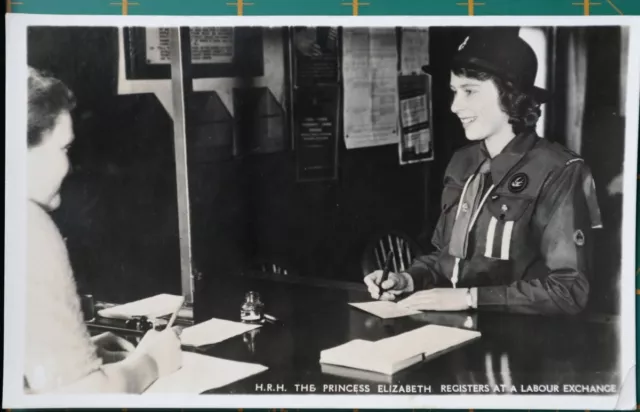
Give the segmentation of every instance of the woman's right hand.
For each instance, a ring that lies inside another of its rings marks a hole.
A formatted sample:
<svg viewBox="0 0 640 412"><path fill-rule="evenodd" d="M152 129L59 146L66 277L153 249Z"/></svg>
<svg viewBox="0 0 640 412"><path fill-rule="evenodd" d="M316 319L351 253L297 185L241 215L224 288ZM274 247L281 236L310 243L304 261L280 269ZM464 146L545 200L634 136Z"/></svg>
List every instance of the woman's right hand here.
<svg viewBox="0 0 640 412"><path fill-rule="evenodd" d="M162 377L177 371L182 365L182 353L180 340L176 333L172 328L161 331L150 330L146 333L136 348L136 352L150 356L156 363L158 370L158 377Z"/></svg>
<svg viewBox="0 0 640 412"><path fill-rule="evenodd" d="M392 301L396 299L396 297L405 292L410 292L410 283L409 275L405 273L398 273L390 272L387 280L380 284L382 277L383 271L378 270L371 273L364 278L364 281L372 298L382 300Z"/></svg>

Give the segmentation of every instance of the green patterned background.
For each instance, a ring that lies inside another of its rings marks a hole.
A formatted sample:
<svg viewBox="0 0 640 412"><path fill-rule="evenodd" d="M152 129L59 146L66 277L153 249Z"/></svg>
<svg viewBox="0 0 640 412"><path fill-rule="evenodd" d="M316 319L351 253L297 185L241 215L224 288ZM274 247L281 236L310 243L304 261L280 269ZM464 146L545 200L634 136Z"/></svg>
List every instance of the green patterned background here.
<svg viewBox="0 0 640 412"><path fill-rule="evenodd" d="M104 15L147 15L204 16L227 15L266 16L272 15L379 16L389 15L396 16L408 15L429 16L439 15L444 16L558 16L577 16L586 15L597 16L640 15L640 0L314 0L117 0L6 0L6 12L11 13L43 14ZM640 270L640 241L637 246L636 261L636 300L640 299L640 285L637 280ZM638 190L640 194L640 171L638 177ZM640 219L637 225L637 232L640 232ZM640 205L636 208L640 213Z"/></svg>
<svg viewBox="0 0 640 412"><path fill-rule="evenodd" d="M314 1L310 0L6 0L8 11L15 13L115 15L121 14L138 15L252 15L256 16L275 15L369 15L373 16L388 15L446 15L453 16L476 15L572 15L640 15L640 0L318 0Z"/></svg>

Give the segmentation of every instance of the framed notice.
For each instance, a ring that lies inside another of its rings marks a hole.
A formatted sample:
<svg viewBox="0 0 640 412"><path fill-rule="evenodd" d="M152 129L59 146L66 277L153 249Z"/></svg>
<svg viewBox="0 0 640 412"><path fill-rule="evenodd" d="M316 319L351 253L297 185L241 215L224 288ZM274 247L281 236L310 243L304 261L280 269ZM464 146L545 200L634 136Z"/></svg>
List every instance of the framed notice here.
<svg viewBox="0 0 640 412"><path fill-rule="evenodd" d="M189 27L192 62L192 72L194 78L243 77L257 77L262 76L264 71L263 62L262 29L253 27ZM124 32L124 41L127 78L131 80L148 79L170 79L171 75L170 42L170 29L158 27L125 27Z"/></svg>
<svg viewBox="0 0 640 412"><path fill-rule="evenodd" d="M399 160L402 165L434 160L433 141L433 129L431 101L431 75L424 75L399 76L398 80L400 121L401 129L401 137L399 145Z"/></svg>
<svg viewBox="0 0 640 412"><path fill-rule="evenodd" d="M318 86L306 88L299 88L295 90L293 116L296 159L296 175L298 181L310 181L333 180L337 179L338 161L338 137L340 109L339 101L340 91L339 86Z"/></svg>

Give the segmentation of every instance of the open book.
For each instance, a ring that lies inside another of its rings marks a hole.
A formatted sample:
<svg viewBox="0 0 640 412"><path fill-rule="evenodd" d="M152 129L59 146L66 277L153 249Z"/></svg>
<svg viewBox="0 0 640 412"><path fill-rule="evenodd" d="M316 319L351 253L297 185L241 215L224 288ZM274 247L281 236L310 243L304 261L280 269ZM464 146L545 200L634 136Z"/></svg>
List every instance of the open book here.
<svg viewBox="0 0 640 412"><path fill-rule="evenodd" d="M395 336L374 342L362 340L353 340L347 343L321 352L320 363L370 371L390 375L422 361L433 358L459 347L480 337L480 332L435 325L429 325Z"/></svg>

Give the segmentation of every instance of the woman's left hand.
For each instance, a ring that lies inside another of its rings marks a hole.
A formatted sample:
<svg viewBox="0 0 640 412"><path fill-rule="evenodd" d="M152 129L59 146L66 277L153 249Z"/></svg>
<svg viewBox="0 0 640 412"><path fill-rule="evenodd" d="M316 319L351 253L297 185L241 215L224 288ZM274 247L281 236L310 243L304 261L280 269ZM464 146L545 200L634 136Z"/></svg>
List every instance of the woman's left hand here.
<svg viewBox="0 0 640 412"><path fill-rule="evenodd" d="M398 305L410 309L426 311L460 311L469 309L467 297L467 289L436 288L417 292L405 299L398 302Z"/></svg>
<svg viewBox="0 0 640 412"><path fill-rule="evenodd" d="M93 342L97 347L98 353L105 363L114 363L123 360L131 353L135 350L135 346L130 342L125 339L110 332L105 333L92 337Z"/></svg>

